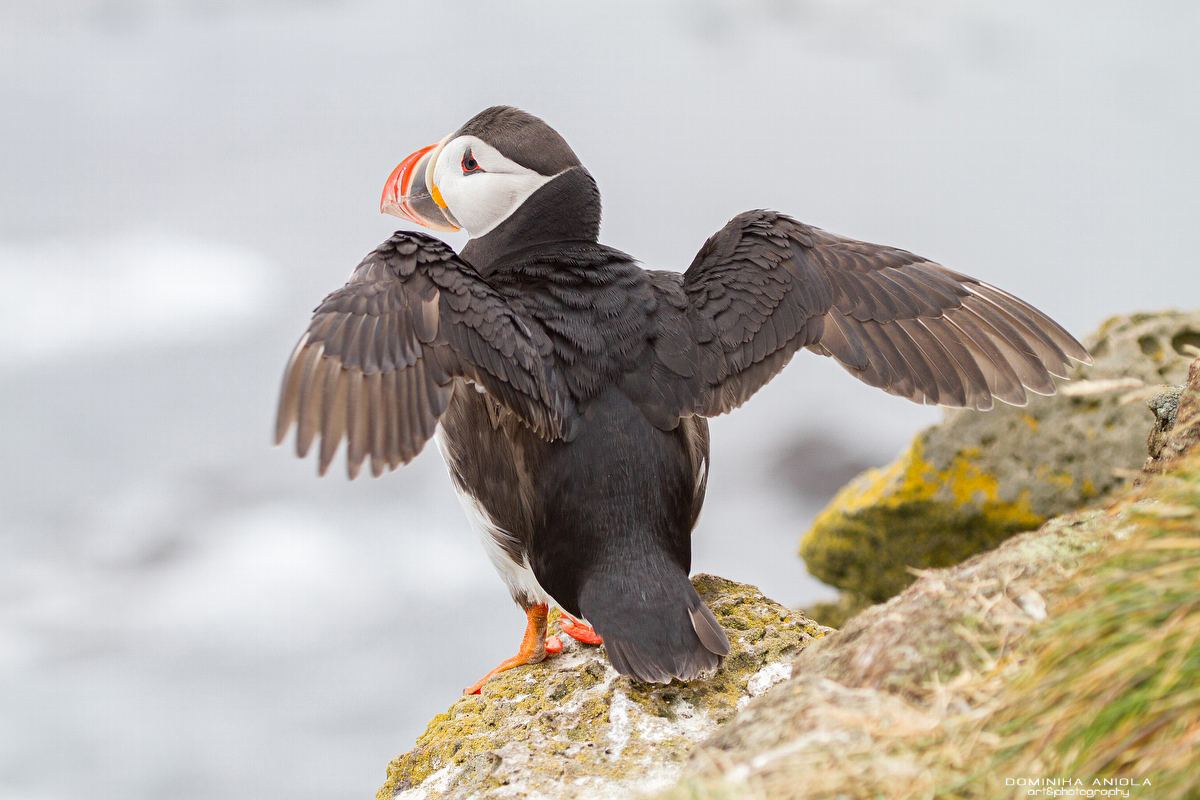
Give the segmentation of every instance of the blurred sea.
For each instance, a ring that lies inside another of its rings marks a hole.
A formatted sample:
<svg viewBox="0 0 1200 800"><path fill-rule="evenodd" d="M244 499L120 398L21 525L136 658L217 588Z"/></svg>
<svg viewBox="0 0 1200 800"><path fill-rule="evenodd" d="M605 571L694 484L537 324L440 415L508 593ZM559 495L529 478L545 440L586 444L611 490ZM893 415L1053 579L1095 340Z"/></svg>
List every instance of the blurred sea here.
<svg viewBox="0 0 1200 800"><path fill-rule="evenodd" d="M470 531L434 447L396 474L349 483L268 445L280 371L311 310L397 222L376 212L383 181L402 156L445 135L486 105L509 102L540 115L562 132L600 183L606 206L603 239L657 268L684 269L706 237L742 209L771 206L838 233L907 248L1019 294L1083 335L1113 312L1200 305L1194 238L1200 213L1200 23L1197 3L763 0L601 4L280 0L57 0L0 5L0 688L0 798L7 800L207 798L352 798L372 796L391 757L410 748L428 719L516 646L524 622ZM695 568L754 584L791 606L829 597L795 555L797 538L826 497L832 475L887 460L937 414L859 385L830 362L805 353L738 413L714 421L709 500L695 536ZM814 475L807 491L791 475Z"/></svg>

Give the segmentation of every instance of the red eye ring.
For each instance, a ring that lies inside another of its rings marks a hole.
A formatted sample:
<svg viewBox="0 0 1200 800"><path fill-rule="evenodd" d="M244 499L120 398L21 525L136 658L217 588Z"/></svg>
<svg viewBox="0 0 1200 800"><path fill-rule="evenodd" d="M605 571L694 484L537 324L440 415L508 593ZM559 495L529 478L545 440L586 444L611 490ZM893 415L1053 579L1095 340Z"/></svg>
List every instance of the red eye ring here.
<svg viewBox="0 0 1200 800"><path fill-rule="evenodd" d="M461 164L463 174L465 175L484 171L473 156L471 149L467 149L463 156Z"/></svg>

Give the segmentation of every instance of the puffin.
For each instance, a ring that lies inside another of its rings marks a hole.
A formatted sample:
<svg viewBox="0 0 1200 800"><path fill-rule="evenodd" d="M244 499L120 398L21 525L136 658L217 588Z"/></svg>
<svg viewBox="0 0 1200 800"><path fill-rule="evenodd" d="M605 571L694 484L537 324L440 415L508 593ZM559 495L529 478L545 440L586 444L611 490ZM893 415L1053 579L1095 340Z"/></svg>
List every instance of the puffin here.
<svg viewBox="0 0 1200 800"><path fill-rule="evenodd" d="M1045 313L998 288L901 249L845 238L770 210L744 211L709 238L684 272L644 269L632 256L600 243L601 200L596 182L564 138L540 118L506 105L482 110L450 135L405 157L385 182L380 210L434 231L465 231L470 238L458 254L438 237L400 230L362 260L345 285L321 301L286 366L277 414L276 445L295 427L296 454L303 458L318 440L318 471L324 475L343 441L350 480L368 463L374 477L408 463L435 438L459 498L493 565L528 619L518 652L465 692L478 692L496 672L541 661L562 646L546 633L550 610L560 609L562 632L589 644L601 644L615 671L645 683L688 681L714 674L730 650L728 637L690 583L690 537L704 501L709 462L708 419L739 407L803 349L834 359L858 380L917 403L986 410L997 400L1016 405L1057 390L1052 376L1067 378L1072 361L1091 363L1085 347Z"/></svg>

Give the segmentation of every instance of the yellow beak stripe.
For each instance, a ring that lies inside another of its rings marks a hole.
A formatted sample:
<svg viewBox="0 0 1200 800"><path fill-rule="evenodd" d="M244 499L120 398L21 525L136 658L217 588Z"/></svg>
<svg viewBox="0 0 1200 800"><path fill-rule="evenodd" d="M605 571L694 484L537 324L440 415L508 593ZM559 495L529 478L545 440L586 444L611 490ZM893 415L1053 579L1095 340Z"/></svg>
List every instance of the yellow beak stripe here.
<svg viewBox="0 0 1200 800"><path fill-rule="evenodd" d="M435 183L431 184L431 195L433 200L440 208L448 210L448 207Z"/></svg>

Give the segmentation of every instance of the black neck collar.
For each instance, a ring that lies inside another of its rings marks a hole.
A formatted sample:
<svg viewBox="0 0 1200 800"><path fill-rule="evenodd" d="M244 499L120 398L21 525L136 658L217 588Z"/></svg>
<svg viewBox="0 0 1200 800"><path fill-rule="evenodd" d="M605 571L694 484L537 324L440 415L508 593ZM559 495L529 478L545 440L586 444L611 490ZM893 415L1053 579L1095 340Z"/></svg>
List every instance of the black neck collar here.
<svg viewBox="0 0 1200 800"><path fill-rule="evenodd" d="M486 276L492 265L507 255L539 245L561 242L598 242L601 206L599 193L594 180L584 167L571 167L537 190L508 218L485 236L468 241L460 255Z"/></svg>

